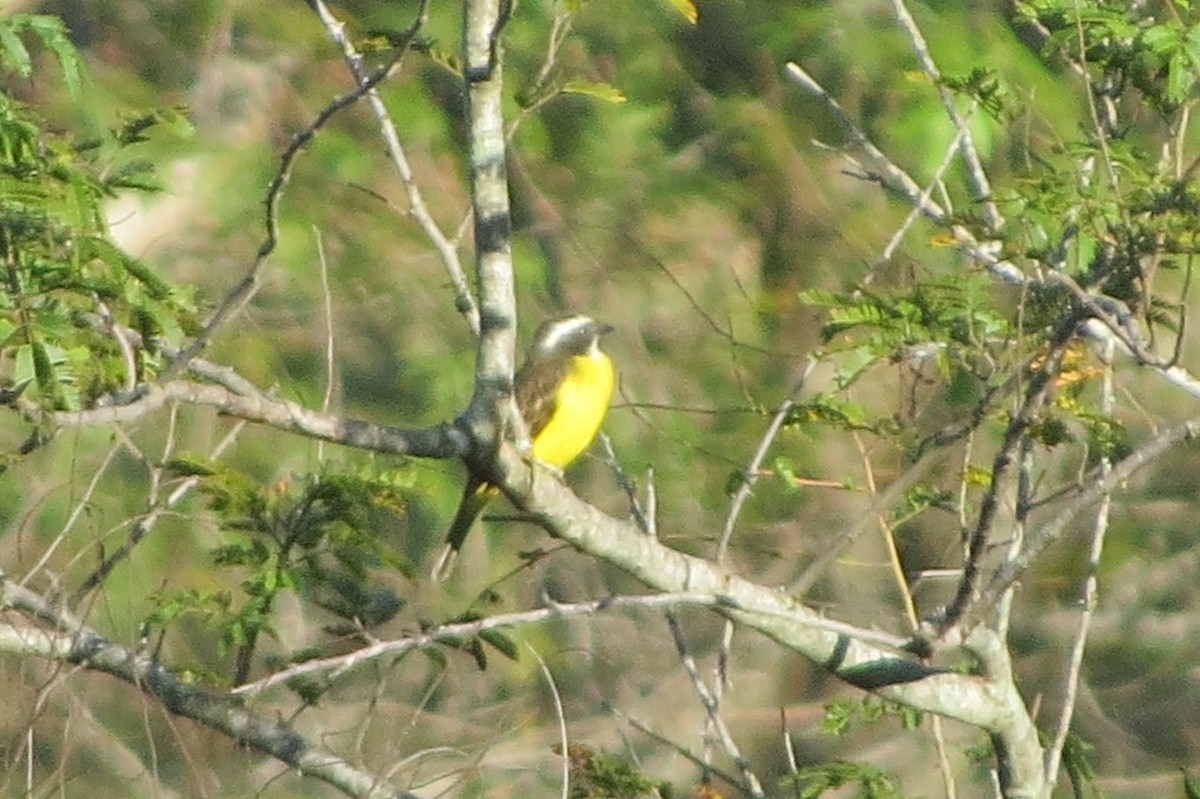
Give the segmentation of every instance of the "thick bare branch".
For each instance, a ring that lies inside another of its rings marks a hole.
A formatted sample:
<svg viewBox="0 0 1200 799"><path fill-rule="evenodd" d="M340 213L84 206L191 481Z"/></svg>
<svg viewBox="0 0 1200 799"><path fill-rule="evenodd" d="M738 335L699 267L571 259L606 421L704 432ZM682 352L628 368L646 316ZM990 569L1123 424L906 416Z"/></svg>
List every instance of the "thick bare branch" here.
<svg viewBox="0 0 1200 799"><path fill-rule="evenodd" d="M253 747L308 775L324 781L351 796L375 799L416 799L386 783L379 777L351 764L333 752L311 742L281 722L259 716L247 709L242 701L180 680L152 656L115 643L63 612L37 594L19 586L0 571L0 608L15 609L54 629L12 626L0 627L0 649L73 664L117 678L156 699L170 713L196 721L227 736L234 744Z"/></svg>
<svg viewBox="0 0 1200 799"><path fill-rule="evenodd" d="M466 420L476 442L495 442L499 437L498 421L505 420L517 425L517 416L511 402L512 382L515 369L516 309L511 246L511 225L506 168L506 149L502 110L503 56L500 34L511 9L509 3L498 0L467 0L464 5L464 77L466 81L470 186L473 207L481 333L475 371L475 389Z"/></svg>
<svg viewBox="0 0 1200 799"><path fill-rule="evenodd" d="M669 549L640 531L634 524L612 518L580 500L561 483L529 468L513 447L501 448L502 488L514 503L534 516L546 530L584 552L619 567L658 591L714 596L718 612L819 663L846 682L917 709L957 719L987 731L1003 751L1001 770L1006 776L1010 797L1036 797L1041 793L1044 774L1036 730L1010 674L997 672L982 676L957 674L931 667L912 656L871 646L864 639L830 630L819 614L782 592L753 583L711 562Z"/></svg>
<svg viewBox="0 0 1200 799"><path fill-rule="evenodd" d="M176 380L160 385L145 386L137 397L125 403L76 412L57 412L50 415L50 420L58 427L89 426L135 422L173 402L212 407L223 414L324 441L385 453L437 458L460 458L468 451L465 435L451 424L444 424L422 429L400 429L313 411L290 401L268 397L262 394L242 395L222 386Z"/></svg>

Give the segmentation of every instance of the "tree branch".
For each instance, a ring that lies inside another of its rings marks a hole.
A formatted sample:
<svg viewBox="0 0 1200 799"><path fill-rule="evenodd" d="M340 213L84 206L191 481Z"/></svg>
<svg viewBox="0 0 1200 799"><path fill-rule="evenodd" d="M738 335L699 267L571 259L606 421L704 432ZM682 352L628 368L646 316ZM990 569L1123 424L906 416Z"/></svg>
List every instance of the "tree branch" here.
<svg viewBox="0 0 1200 799"><path fill-rule="evenodd" d="M1009 775L1009 797L1037 797L1042 789L1044 772L1035 728L1009 672L989 673L986 677L951 673L928 665L910 655L873 647L860 638L826 628L820 614L780 591L755 584L711 562L669 549L641 532L634 524L609 517L578 498L560 482L530 469L513 447L503 447L498 457L499 485L516 505L531 514L546 530L585 553L617 566L656 590L672 593L709 594L718 599L717 612L811 659L848 683L917 709L956 719L987 731L1004 751L1002 772Z"/></svg>
<svg viewBox="0 0 1200 799"><path fill-rule="evenodd" d="M50 630L12 626L0 627L0 649L25 655L31 654L76 665L120 679L156 699L169 713L189 718L224 734L236 744L250 746L279 760L306 775L320 779L351 796L375 799L413 799L417 798L384 783L380 777L352 765L333 752L308 741L281 722L265 719L246 709L240 700L181 681L150 655L113 643L33 592L22 588L0 571L0 608L13 608L54 628Z"/></svg>
<svg viewBox="0 0 1200 799"><path fill-rule="evenodd" d="M410 651L427 648L440 643L468 638L489 630L541 623L554 619L576 616L587 616L622 608L668 608L680 606L714 606L716 601L713 596L684 594L657 594L644 596L616 596L593 601L567 604L553 603L544 608L489 616L473 621L443 625L414 636L375 642L346 654L300 662L254 682L241 685L233 690L238 694L252 694L301 676L331 671L331 679L349 670L382 657L395 657Z"/></svg>
<svg viewBox="0 0 1200 799"><path fill-rule="evenodd" d="M464 7L464 76L466 80L470 191L473 206L477 281L479 294L480 334L475 371L475 389L465 420L475 442L490 448L498 440L504 423L519 424L512 400L512 382L515 369L516 307L511 248L511 222L506 171L506 150L502 111L503 55L500 34L511 10L508 2L500 0L466 0Z"/></svg>
<svg viewBox="0 0 1200 799"><path fill-rule="evenodd" d="M213 407L223 414L312 438L383 453L435 458L459 458L469 450L463 431L445 423L428 428L402 429L316 412L290 401L272 398L262 394L242 395L222 386L175 380L159 385L147 385L133 398L124 403L75 412L55 412L48 416L57 427L90 426L134 422L172 402ZM29 411L36 419L37 411Z"/></svg>
<svg viewBox="0 0 1200 799"><path fill-rule="evenodd" d="M307 127L295 134L280 158L279 165L268 187L264 203L264 222L265 234L253 261L240 282L232 288L199 333L163 371L161 378L166 381L176 378L186 369L189 361L201 353L221 327L243 309L257 293L262 267L277 245L279 238L278 214L283 193L300 152L337 113L351 106L389 76L408 50L424 18L419 13L407 38L390 56L387 62L368 76L361 79L354 90L333 100L314 117Z"/></svg>
<svg viewBox="0 0 1200 799"><path fill-rule="evenodd" d="M408 211L438 254L454 288L456 308L464 315L472 331L479 333L479 313L469 287L458 251L458 236L451 238L445 235L427 207L394 123L376 87L372 85L366 93L366 100L380 127L381 134L408 200ZM330 38L338 45L349 70L360 87L370 83L372 76L365 71L362 57L345 33L344 24L335 18L323 0L306 0L317 15ZM412 26L401 36L404 42L412 41L427 20L429 1L422 0Z"/></svg>
<svg viewBox="0 0 1200 799"><path fill-rule="evenodd" d="M1032 565L1045 549L1064 535L1068 526L1079 514L1099 501L1131 478L1134 473L1171 450L1177 445L1200 436L1200 417L1195 417L1163 432L1111 467L1109 471L1090 482L1057 517L1040 527L1030 535L1020 556L1003 564L990 578L986 586L981 590L978 606L986 607L995 600Z"/></svg>

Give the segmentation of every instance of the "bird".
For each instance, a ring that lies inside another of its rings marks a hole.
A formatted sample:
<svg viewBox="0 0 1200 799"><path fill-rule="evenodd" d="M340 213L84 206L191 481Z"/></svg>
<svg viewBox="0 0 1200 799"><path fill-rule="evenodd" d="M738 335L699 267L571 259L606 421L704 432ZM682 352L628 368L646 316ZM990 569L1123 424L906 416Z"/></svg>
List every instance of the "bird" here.
<svg viewBox="0 0 1200 799"><path fill-rule="evenodd" d="M575 314L545 321L537 329L514 379L514 398L529 434L531 445L530 455L535 464L561 472L590 446L606 416L615 385L615 371L612 361L599 345L600 337L615 328L585 315ZM469 471L461 502L446 537L446 545L433 570L434 580L446 577L474 523L499 490L480 476Z"/></svg>

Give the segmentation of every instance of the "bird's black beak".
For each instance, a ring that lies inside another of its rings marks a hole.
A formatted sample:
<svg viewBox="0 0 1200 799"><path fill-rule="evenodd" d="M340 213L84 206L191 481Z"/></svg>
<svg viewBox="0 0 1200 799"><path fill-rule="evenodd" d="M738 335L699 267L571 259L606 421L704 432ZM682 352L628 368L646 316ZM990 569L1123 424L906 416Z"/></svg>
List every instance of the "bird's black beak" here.
<svg viewBox="0 0 1200 799"><path fill-rule="evenodd" d="M613 332L616 329L611 324L596 322L595 325L596 335L602 335Z"/></svg>

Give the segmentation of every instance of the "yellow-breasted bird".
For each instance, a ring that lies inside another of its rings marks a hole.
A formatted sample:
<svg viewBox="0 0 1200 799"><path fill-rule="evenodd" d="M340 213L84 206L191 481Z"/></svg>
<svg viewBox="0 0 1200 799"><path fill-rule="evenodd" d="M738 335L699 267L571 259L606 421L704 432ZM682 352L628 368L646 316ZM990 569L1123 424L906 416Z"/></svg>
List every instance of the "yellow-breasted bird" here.
<svg viewBox="0 0 1200 799"><path fill-rule="evenodd" d="M615 384L615 374L611 359L599 348L599 337L614 329L583 314L544 321L537 330L514 380L515 400L529 433L532 446L531 455L536 464L563 469L587 449L597 434L607 412ZM446 575L472 526L498 489L477 475L469 473L460 505L447 535L447 545L432 573L438 580Z"/></svg>

